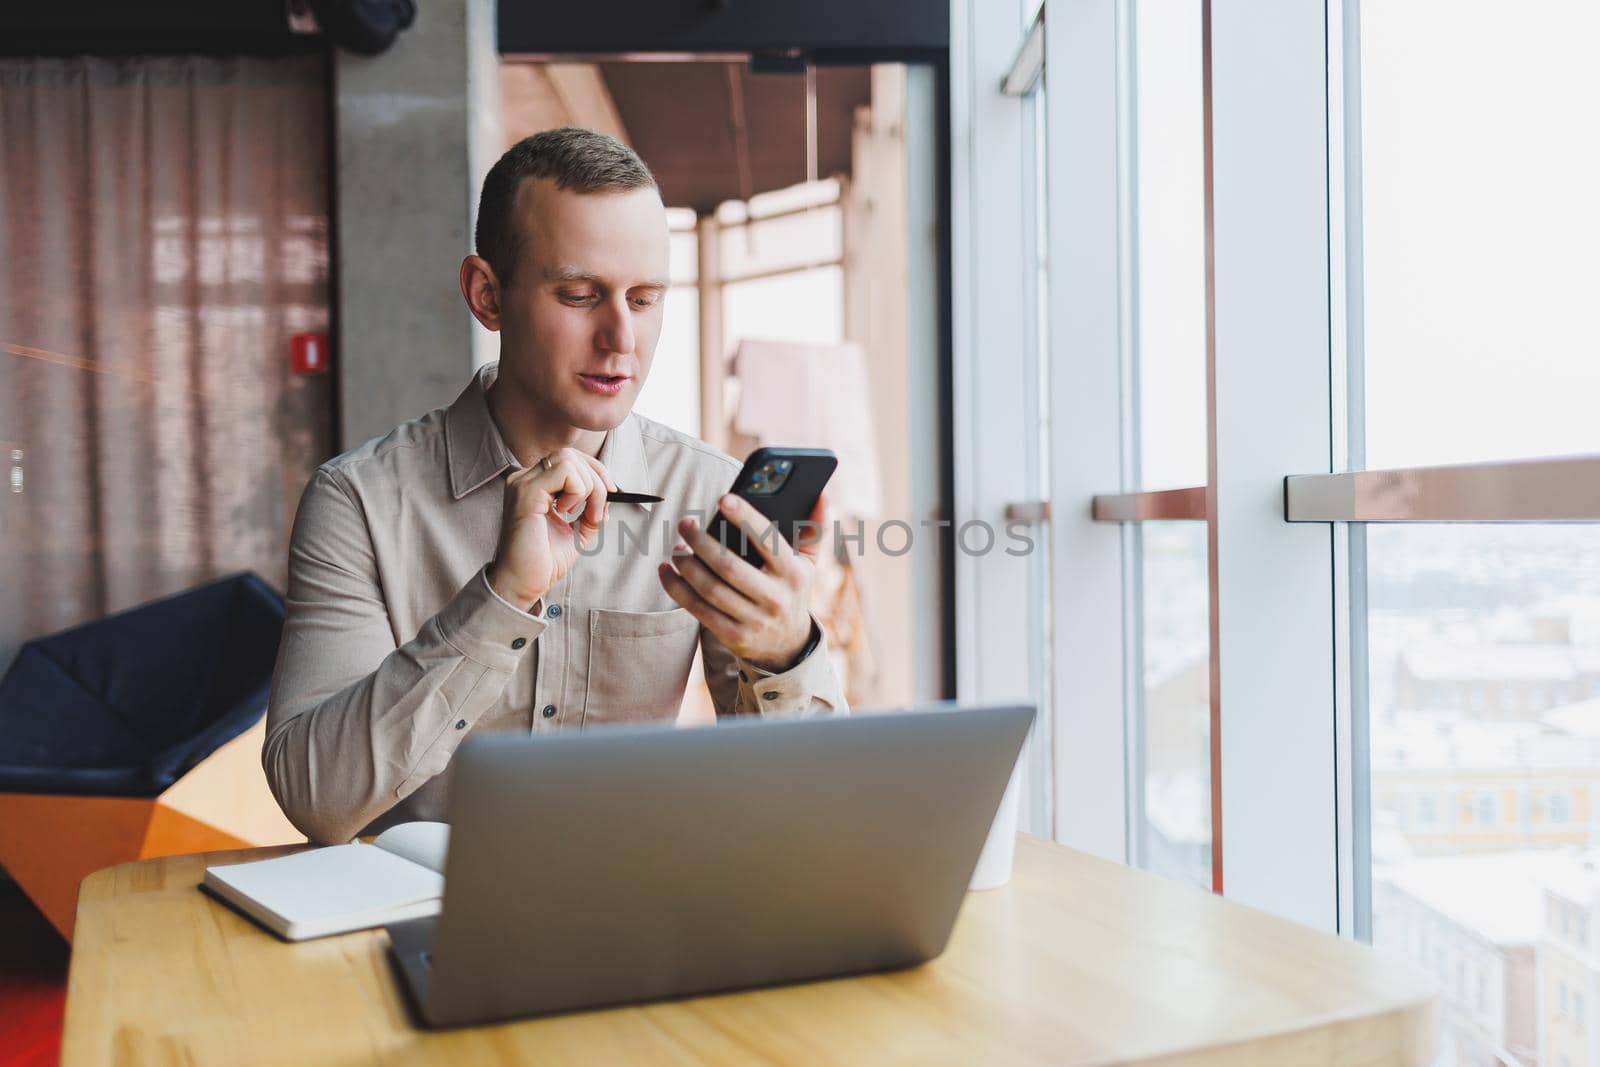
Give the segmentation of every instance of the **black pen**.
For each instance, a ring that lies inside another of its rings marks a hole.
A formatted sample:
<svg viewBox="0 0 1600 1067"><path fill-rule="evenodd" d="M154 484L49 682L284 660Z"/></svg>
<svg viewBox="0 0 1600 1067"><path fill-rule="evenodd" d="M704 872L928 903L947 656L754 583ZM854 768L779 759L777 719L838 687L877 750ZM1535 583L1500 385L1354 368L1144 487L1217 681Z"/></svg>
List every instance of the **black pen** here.
<svg viewBox="0 0 1600 1067"><path fill-rule="evenodd" d="M608 491L606 498L608 502L627 503L632 503L636 504L662 502L664 498L655 495L618 490L614 491Z"/></svg>

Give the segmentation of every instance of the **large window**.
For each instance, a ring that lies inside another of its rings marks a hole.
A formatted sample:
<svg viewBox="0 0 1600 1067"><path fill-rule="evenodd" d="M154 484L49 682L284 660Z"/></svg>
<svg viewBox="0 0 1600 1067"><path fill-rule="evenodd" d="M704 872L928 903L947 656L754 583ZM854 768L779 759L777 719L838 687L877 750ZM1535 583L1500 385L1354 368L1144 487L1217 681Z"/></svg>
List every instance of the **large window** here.
<svg viewBox="0 0 1600 1067"><path fill-rule="evenodd" d="M1149 0L1127 8L1122 24L1124 152L1121 161L1126 251L1132 266L1124 274L1126 382L1130 489L1138 493L1205 486L1207 475L1202 15L1200 0ZM1125 566L1130 572L1125 610L1132 616L1138 665L1129 680L1130 840L1130 857L1145 868L1207 887L1213 885L1207 534L1203 519L1160 521L1131 526L1124 539Z"/></svg>
<svg viewBox="0 0 1600 1067"><path fill-rule="evenodd" d="M1048 81L1048 391L1051 665L1057 837L1110 855L1103 821L1080 814L1120 789L1126 859L1323 928L1373 939L1440 977L1447 1062L1600 1064L1600 1048L1571 1004L1600 997L1600 954L1590 940L1600 893L1600 697L1600 334L1600 142L1591 113L1600 97L1600 5L1544 0L1509 14L1481 0L1244 0L1224 5L1181 0L1045 0L1043 56ZM953 68L978 72L952 117L958 151L957 256L956 436L957 514L992 518L1019 495L1017 412L1004 387L1022 379L1016 298L1032 252L993 172L1032 113L989 106L993 57L974 9L960 5L976 45ZM972 698L1016 698L1020 671L991 669L1025 633L1003 559L958 575L958 634ZM1120 777L1102 774L1112 728L1127 757ZM1019 23L1017 70L1030 55Z"/></svg>
<svg viewBox="0 0 1600 1067"><path fill-rule="evenodd" d="M1600 527L1528 524L1352 526L1356 660L1355 717L1366 726L1366 768L1370 870L1370 934L1375 944L1433 971L1441 988L1441 1063L1600 1063L1569 992L1600 982L1600 960L1571 932L1591 919L1596 881L1588 858L1600 827L1591 814L1600 790ZM1351 189L1350 338L1352 452L1368 469L1515 460L1600 451L1600 330L1591 307L1600 285L1600 140L1591 131L1600 75L1590 53L1600 41L1600 6L1545 0L1508 19L1502 6L1477 1L1384 0L1346 18L1345 78L1360 89L1346 94ZM1494 486L1465 495L1463 518L1497 518ZM1556 512L1583 489L1554 476L1545 508ZM1505 483L1507 492L1539 476L1535 464Z"/></svg>

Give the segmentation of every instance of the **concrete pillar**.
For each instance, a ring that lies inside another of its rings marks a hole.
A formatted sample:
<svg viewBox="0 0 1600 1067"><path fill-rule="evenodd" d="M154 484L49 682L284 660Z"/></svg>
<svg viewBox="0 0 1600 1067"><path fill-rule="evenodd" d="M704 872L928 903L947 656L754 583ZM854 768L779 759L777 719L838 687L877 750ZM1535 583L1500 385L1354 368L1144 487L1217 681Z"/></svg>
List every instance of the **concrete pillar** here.
<svg viewBox="0 0 1600 1067"><path fill-rule="evenodd" d="M500 153L498 58L495 47L494 0L430 0L418 5L416 21L385 54L370 58L339 51L335 68L337 372L339 379L341 449L349 449L455 397L477 364L495 358L497 339L476 325L458 294L457 273L461 257L471 251L477 198L482 178Z"/></svg>

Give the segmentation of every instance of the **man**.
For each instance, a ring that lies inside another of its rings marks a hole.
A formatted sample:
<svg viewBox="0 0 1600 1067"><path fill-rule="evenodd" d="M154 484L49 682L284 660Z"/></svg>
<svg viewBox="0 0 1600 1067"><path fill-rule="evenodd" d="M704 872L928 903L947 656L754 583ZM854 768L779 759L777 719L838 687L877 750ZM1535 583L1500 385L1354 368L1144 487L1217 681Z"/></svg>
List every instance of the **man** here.
<svg viewBox="0 0 1600 1067"><path fill-rule="evenodd" d="M646 167L629 148L599 133L565 128L526 138L503 156L484 180L474 254L460 265L460 289L474 318L501 335L501 361L484 367L456 400L322 465L304 492L291 539L287 617L271 694L263 761L273 793L292 822L315 842L340 842L407 820L443 818L445 773L456 747L473 731L546 731L677 716L697 643L718 714L794 715L847 710L818 628L807 609L812 560L771 535L762 516L726 492L740 466L703 443L631 413L658 340L668 282L668 231L660 195ZM758 570L716 543L692 516L719 508L761 545L767 563ZM661 495L659 504L607 504L608 489Z"/></svg>

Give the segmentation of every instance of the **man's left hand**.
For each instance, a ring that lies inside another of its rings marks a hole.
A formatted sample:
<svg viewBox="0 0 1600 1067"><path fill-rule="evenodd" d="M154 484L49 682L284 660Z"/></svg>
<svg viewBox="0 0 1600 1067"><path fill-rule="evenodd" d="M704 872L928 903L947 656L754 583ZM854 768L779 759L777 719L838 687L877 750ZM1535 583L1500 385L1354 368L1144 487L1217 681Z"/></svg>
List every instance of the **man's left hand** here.
<svg viewBox="0 0 1600 1067"><path fill-rule="evenodd" d="M675 553L673 561L660 564L658 572L665 591L742 661L776 674L794 667L811 638L810 591L814 576L818 537L798 537L800 548L794 548L772 528L772 522L739 496L727 493L719 502L719 511L755 545L766 566L757 569L707 533L691 518L683 518L677 526L688 552ZM809 521L810 530L821 530L824 504L820 497Z"/></svg>

